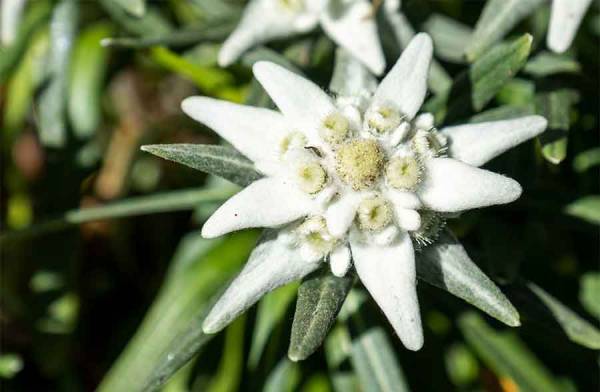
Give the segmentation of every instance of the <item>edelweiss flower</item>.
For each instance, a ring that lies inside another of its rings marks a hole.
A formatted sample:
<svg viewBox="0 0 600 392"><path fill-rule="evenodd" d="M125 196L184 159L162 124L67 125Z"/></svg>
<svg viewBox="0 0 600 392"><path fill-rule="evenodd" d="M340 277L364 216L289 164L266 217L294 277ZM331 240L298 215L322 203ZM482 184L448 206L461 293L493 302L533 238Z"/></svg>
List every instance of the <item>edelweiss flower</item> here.
<svg viewBox="0 0 600 392"><path fill-rule="evenodd" d="M372 4L366 0L250 0L238 26L224 44L219 54L219 65L227 66L234 62L243 52L255 45L274 39L287 37L296 34L307 32L315 28L319 23L325 32L339 45L347 50L375 73L380 75L385 68L385 62L380 43Z"/></svg>
<svg viewBox="0 0 600 392"><path fill-rule="evenodd" d="M424 344L416 288L415 249L434 240L447 214L492 205L512 202L520 196L521 188L516 181L477 167L512 147L539 134L545 129L546 120L538 116L446 128L438 131L434 128L432 114L417 114L425 98L427 77L432 55L432 41L426 34L419 34L411 42L393 68L372 94L334 99L308 80L272 63L260 62L254 65L254 74L281 111L244 106L204 97L190 97L181 106L187 114L210 127L250 159L266 177L253 183L223 204L204 225L202 235L209 238L251 227L277 227L254 250L246 266L213 308L203 324L204 332L216 333L270 290L306 275L328 262L334 275L343 276L353 264L360 279L387 317L405 346L416 351Z"/></svg>
<svg viewBox="0 0 600 392"><path fill-rule="evenodd" d="M549 26L549 30L547 38L547 45L552 51L560 53L565 52L570 46L575 36L581 22L587 10L591 3L591 0L553 0L551 11L551 17Z"/></svg>

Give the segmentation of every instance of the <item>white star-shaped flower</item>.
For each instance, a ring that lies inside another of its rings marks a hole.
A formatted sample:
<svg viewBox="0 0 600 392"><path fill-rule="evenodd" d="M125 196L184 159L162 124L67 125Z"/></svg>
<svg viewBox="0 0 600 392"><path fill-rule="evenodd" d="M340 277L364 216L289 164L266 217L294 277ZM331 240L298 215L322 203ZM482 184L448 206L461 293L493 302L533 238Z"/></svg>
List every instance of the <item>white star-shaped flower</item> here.
<svg viewBox="0 0 600 392"><path fill-rule="evenodd" d="M385 68L385 61L379 38L372 4L366 0L250 0L244 11L240 22L235 30L225 42L219 54L218 62L222 66L227 66L234 62L244 51L256 45L272 40L310 31L320 24L327 35L339 45L344 48L368 67L374 73L381 74Z"/></svg>
<svg viewBox="0 0 600 392"><path fill-rule="evenodd" d="M587 10L591 3L591 0L553 0L551 11L551 15L549 27L549 31L547 37L547 45L553 51L559 53L563 53L570 47L583 18Z"/></svg>
<svg viewBox="0 0 600 392"><path fill-rule="evenodd" d="M333 99L310 81L273 63L259 62L254 65L254 74L281 111L245 106L203 97L189 97L181 106L188 115L210 127L250 159L266 177L253 183L223 204L204 225L202 235L210 238L246 228L277 228L257 246L245 267L213 308L203 324L204 332L213 333L221 329L270 290L306 275L328 262L334 275L343 276L353 264L360 279L387 317L405 346L416 351L424 344L417 296L414 249L434 240L446 214L515 201L521 194L521 187L515 180L476 167L544 131L547 121L540 116L452 127L436 131L431 114L417 114L425 98L428 72L432 56L432 42L427 34L419 34L410 43L390 72L373 92L366 91L358 96Z"/></svg>

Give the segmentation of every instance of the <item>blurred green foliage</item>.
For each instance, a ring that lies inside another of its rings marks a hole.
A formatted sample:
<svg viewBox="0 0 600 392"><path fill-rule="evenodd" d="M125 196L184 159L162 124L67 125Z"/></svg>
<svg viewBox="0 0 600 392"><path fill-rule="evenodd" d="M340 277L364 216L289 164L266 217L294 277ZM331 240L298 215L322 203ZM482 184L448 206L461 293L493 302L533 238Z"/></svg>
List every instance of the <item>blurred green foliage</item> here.
<svg viewBox="0 0 600 392"><path fill-rule="evenodd" d="M258 177L246 160L228 146L194 146L194 153L160 146L164 144L220 144L210 130L186 118L178 107L182 99L195 93L263 107L273 105L251 75L250 66L258 60L275 61L328 87L334 70L335 45L319 31L250 50L238 64L224 70L216 65L217 49L238 22L244 3L240 0L34 0L27 2L13 42L0 48L0 331L0 389L8 391L138 391L409 391L590 391L599 389L598 367L600 300L599 257L600 191L598 182L600 18L598 1L591 8L571 49L564 55L551 54L544 47L549 7L539 0L490 1L484 12L484 1L404 0L401 14L387 16L382 6L377 14L388 63L392 64L415 31L428 31L435 41L436 60L430 79L431 95L425 105L445 124L503 119L534 113L547 117L550 129L543 136L491 162L489 166L518 180L526 191L516 203L483 211L471 211L450 224L474 262L498 283L517 309L500 302L497 309L459 284L464 281L438 282L423 269L419 277L460 297L514 326L514 311L520 314L521 328L507 327L443 290L420 283L419 294L425 328L425 347L417 353L405 351L378 309L359 287L318 275L272 292L219 335L203 335L200 326L208 308L246 260L259 234L252 230L213 240L201 239L198 229L216 207L240 188L192 169L203 169L243 186ZM294 318L312 326L312 334L299 336L291 327ZM459 271L489 293L485 281L472 271ZM191 167L172 164L140 151L141 144L154 144L145 150ZM220 164L219 156L237 161L237 171ZM311 286L328 295L318 299L302 288ZM299 286L298 310L293 306Z"/></svg>

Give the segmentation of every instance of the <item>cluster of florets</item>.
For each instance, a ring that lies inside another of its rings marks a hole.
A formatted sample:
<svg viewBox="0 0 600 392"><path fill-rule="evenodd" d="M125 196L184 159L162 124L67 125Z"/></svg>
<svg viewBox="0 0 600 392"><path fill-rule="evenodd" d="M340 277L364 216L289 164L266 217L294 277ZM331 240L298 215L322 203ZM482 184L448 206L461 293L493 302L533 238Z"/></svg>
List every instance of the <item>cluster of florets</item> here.
<svg viewBox="0 0 600 392"><path fill-rule="evenodd" d="M320 201L321 211L298 224L292 232L292 238L307 259L326 258L337 246L346 242L348 232L354 230L366 241L384 244L390 244L401 231L408 232L419 247L428 244L437 236L445 221L440 214L423 208L416 192L426 175L424 162L430 158L444 156L446 151L446 139L435 129L433 116L428 113L419 115L412 122L390 104L365 111L358 105L338 100L337 111L330 113L321 120L319 132L320 143L309 143L305 135L297 130L290 132L280 143L280 158L290 169L291 176L300 189ZM342 233L333 231L328 222L329 208L345 196L355 200L353 221L349 229Z"/></svg>

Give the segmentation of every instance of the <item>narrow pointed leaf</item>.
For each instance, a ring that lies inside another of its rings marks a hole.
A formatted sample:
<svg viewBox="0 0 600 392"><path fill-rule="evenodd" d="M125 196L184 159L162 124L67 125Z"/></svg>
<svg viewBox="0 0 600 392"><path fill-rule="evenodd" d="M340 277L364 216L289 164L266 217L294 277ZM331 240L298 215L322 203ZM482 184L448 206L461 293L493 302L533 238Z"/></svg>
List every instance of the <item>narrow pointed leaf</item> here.
<svg viewBox="0 0 600 392"><path fill-rule="evenodd" d="M173 374L193 357L211 337L202 333L200 325L216 295L241 267L255 243L258 233L250 231L215 240L205 240L197 233L190 233L183 241L159 294L147 313L138 330L99 386L98 391L142 391L155 390L166 382Z"/></svg>
<svg viewBox="0 0 600 392"><path fill-rule="evenodd" d="M519 315L515 308L501 291L477 266L470 258L462 246L450 232L446 231L441 234L439 239L433 244L427 247L417 254L417 274L420 279L432 285L443 289L473 305L492 316L510 326L520 326Z"/></svg>
<svg viewBox="0 0 600 392"><path fill-rule="evenodd" d="M134 197L113 202L103 206L69 210L59 218L42 223L36 224L27 229L0 234L0 244L4 245L33 236L46 234L53 231L62 230L81 223L149 214L193 209L203 203L221 202L232 196L239 189L232 185L211 189L186 189L160 193L154 195Z"/></svg>
<svg viewBox="0 0 600 392"><path fill-rule="evenodd" d="M524 320L528 323L535 324L536 328L549 330L551 332L560 329L569 340L585 347L596 350L600 349L600 330L577 314L540 287L531 282L523 282L525 283L511 287L511 297L520 310Z"/></svg>
<svg viewBox="0 0 600 392"><path fill-rule="evenodd" d="M573 106L579 99L577 92L567 89L562 89L536 95L535 101L537 113L548 119L548 131L541 135L539 139L542 146L542 154L548 161L554 164L558 164L566 158L568 138L568 132L570 128L571 116L571 111Z"/></svg>
<svg viewBox="0 0 600 392"><path fill-rule="evenodd" d="M470 27L442 14L434 14L424 23L424 30L431 35L434 42L434 49L437 56L442 59L450 62L459 63L464 63L465 59L464 54L465 46L471 38L472 32Z"/></svg>
<svg viewBox="0 0 600 392"><path fill-rule="evenodd" d="M73 43L76 34L79 2L74 0L62 0L54 9L50 26L50 35L51 45L49 63L50 82L41 94L39 101L39 132L40 140L45 146L59 148L65 144L67 139L67 127L66 118L68 79L68 71L70 62Z"/></svg>
<svg viewBox="0 0 600 392"><path fill-rule="evenodd" d="M303 281L298 291L298 296L292 329L290 346L288 352L288 357L294 361L305 359L320 347L336 318L352 285L353 278L349 276L341 278L334 276L327 270L310 276Z"/></svg>
<svg viewBox="0 0 600 392"><path fill-rule="evenodd" d="M525 72L536 77L543 77L559 73L576 73L580 71L581 67L579 63L566 55L556 54L549 52L542 52L537 55L528 62L524 68L524 72Z"/></svg>
<svg viewBox="0 0 600 392"><path fill-rule="evenodd" d="M293 362L286 358L283 358L268 376L266 380L263 392L292 392L296 390L301 378L301 376L299 364Z"/></svg>
<svg viewBox="0 0 600 392"><path fill-rule="evenodd" d="M166 144L164 145L147 145L142 147L142 150L172 161L185 165L194 169L203 171L226 179L238 185L245 186L263 177L254 167L253 163L238 152L232 148L223 146L194 144Z"/></svg>
<svg viewBox="0 0 600 392"><path fill-rule="evenodd" d="M114 3L121 7L126 11L132 15L136 17L142 17L146 11L146 7L145 0L110 0Z"/></svg>
<svg viewBox="0 0 600 392"><path fill-rule="evenodd" d="M538 7L543 4L543 0L490 0L487 3L476 25L472 36L472 40L467 47L465 52L468 60L471 62L475 60L492 45L504 36L520 21L529 15Z"/></svg>
<svg viewBox="0 0 600 392"><path fill-rule="evenodd" d="M351 361L364 392L400 392L409 391L405 378L398 361L395 355L393 347L388 337L381 327L374 327L364 331L352 341L352 352Z"/></svg>
<svg viewBox="0 0 600 392"><path fill-rule="evenodd" d="M474 63L469 70L463 72L456 77L451 87L442 94L436 96L426 103L425 109L435 114L437 122L448 121L453 121L473 111L477 112L483 109L489 102L519 71L525 64L531 49L532 35L525 34L519 38L509 42L500 44L489 50Z"/></svg>
<svg viewBox="0 0 600 392"><path fill-rule="evenodd" d="M574 217L579 218L593 224L600 225L600 195L591 195L576 200L565 207L564 211L565 213Z"/></svg>
<svg viewBox="0 0 600 392"><path fill-rule="evenodd" d="M582 152L576 155L573 161L573 168L577 173L581 173L593 167L600 165L600 147L596 147Z"/></svg>
<svg viewBox="0 0 600 392"><path fill-rule="evenodd" d="M550 372L522 342L512 333L500 333L489 327L478 314L469 313L460 318L459 326L467 342L491 369L501 377L511 378L523 392L535 392L539 391L558 392L562 390Z"/></svg>
<svg viewBox="0 0 600 392"><path fill-rule="evenodd" d="M88 138L94 134L101 121L101 102L102 86L108 63L108 50L100 45L100 40L111 34L113 30L111 24L99 23L89 27L80 34L74 48L70 72L68 110L70 120L76 135L80 138Z"/></svg>
<svg viewBox="0 0 600 392"><path fill-rule="evenodd" d="M580 281L580 288L579 297L580 301L586 310L595 317L600 320L600 272L591 272L583 275Z"/></svg>

